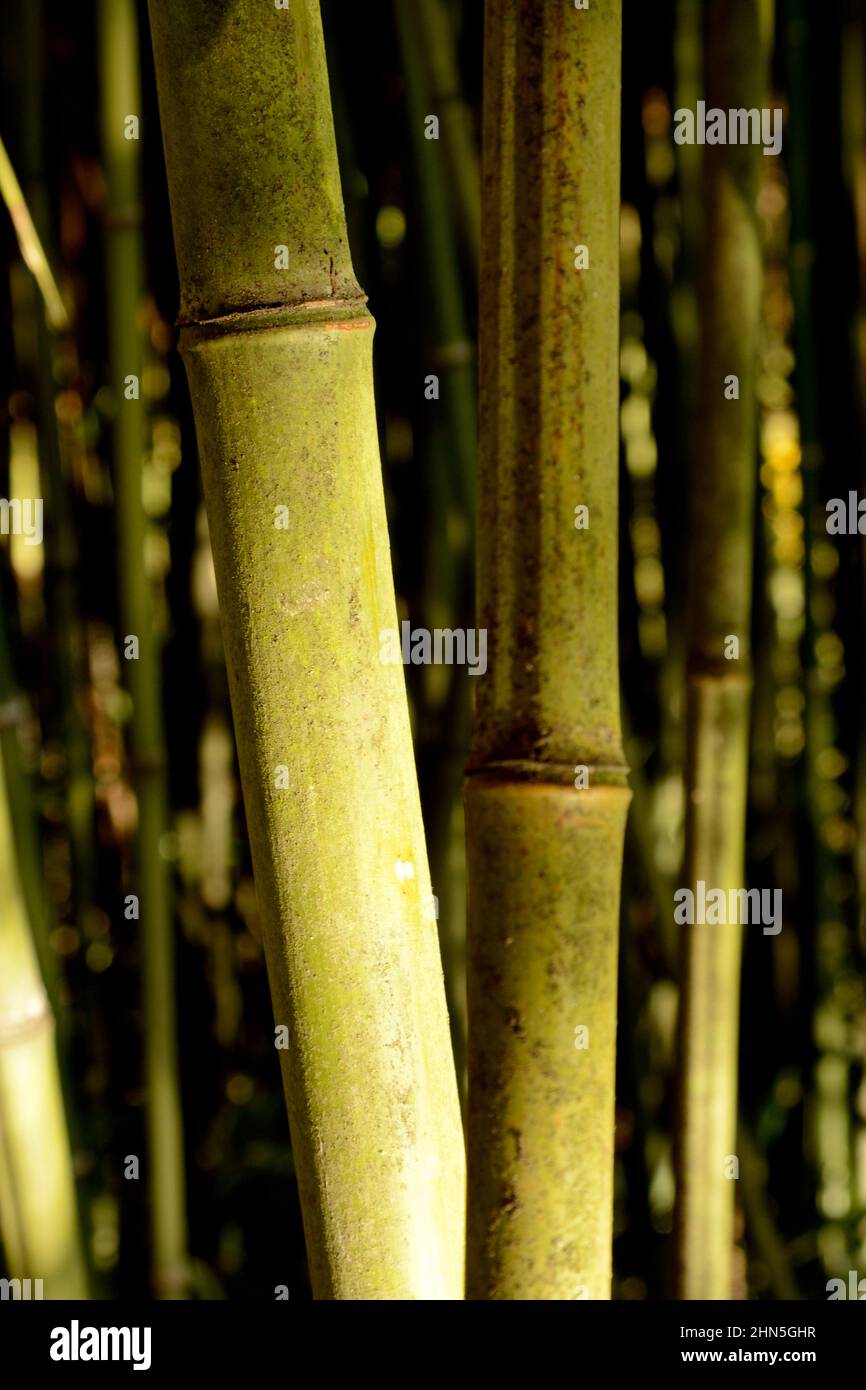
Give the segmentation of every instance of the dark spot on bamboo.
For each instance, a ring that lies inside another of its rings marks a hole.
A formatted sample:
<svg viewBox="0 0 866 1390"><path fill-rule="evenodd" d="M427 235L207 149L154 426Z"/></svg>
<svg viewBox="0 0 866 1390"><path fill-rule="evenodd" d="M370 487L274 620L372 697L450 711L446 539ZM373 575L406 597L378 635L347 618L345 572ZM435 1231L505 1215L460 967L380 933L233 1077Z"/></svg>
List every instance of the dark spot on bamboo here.
<svg viewBox="0 0 866 1390"><path fill-rule="evenodd" d="M518 1010L514 1008L510 1008L506 1010L506 1025L517 1038L525 1038L525 1031L523 1027L520 1014Z"/></svg>

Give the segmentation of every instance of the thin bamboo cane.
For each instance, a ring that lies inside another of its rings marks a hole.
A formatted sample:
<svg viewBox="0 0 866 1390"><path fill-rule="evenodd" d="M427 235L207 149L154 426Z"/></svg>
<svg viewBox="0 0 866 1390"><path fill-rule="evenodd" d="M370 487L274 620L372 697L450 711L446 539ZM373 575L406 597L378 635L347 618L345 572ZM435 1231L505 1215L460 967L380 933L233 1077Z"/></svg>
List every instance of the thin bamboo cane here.
<svg viewBox="0 0 866 1390"><path fill-rule="evenodd" d="M416 58L423 66L430 101L425 114L437 115L440 125L443 151L453 194L453 204L472 271L477 277L481 256L480 228L481 224L479 164L470 110L462 94L452 19L442 0L395 0L395 8L400 29L410 26L417 36Z"/></svg>
<svg viewBox="0 0 866 1390"><path fill-rule="evenodd" d="M795 383L803 491L804 590L802 651L805 701L804 720L805 746L800 768L802 794L811 834L808 846L809 871L802 886L811 913L810 968L814 994L814 1026L806 1048L805 1064L814 1071L815 1096L806 1137L807 1153L821 1176L816 1195L822 1229L818 1237L827 1273L846 1269L835 1254L850 1239L849 1212L829 1194L850 1188L856 1114L847 1103L849 1056L840 1044L838 981L856 968L853 923L834 886L849 869L847 853L839 850L828 830L832 820L831 783L819 766L828 749L845 748L849 734L841 694L847 684L858 688L856 648L860 631L849 630L844 659L848 679L837 687L822 649L831 632L835 641L846 636L846 623L838 599L853 579L842 544L839 571L831 578L818 558L828 544L826 500L856 482L857 470L836 445L848 414L844 376L840 382L832 353L847 357L849 333L839 333L838 298L827 296L835 284L828 267L827 246L837 246L837 235L826 236L825 199L836 196L833 161L826 174L823 143L834 126L833 116L821 110L815 74L836 83L843 46L837 28L841 12L819 17L804 0L786 0L782 13L785 64L791 103L786 149L790 196L790 285L794 314ZM851 1260L860 1258L856 1242L851 1245Z"/></svg>
<svg viewBox="0 0 866 1390"><path fill-rule="evenodd" d="M698 880L726 892L743 886L751 675L750 642L756 453L756 382L762 272L756 201L762 150L758 144L708 144L704 152L699 411L690 501L685 885L695 891ZM685 1298L731 1298L735 1172L738 1025L742 928L736 924L683 926L685 936L679 1032L680 1113L677 1137L676 1255L678 1296ZM760 108L765 100L766 40L762 0L710 0L705 9L704 83L707 108ZM733 374L739 379L739 399L726 399L725 380ZM726 638L738 638L739 659L726 659Z"/></svg>
<svg viewBox="0 0 866 1390"><path fill-rule="evenodd" d="M0 138L0 194L7 207L14 226L22 257L35 279L44 303L46 319L50 327L56 330L69 328L69 321L67 311L16 175L3 143Z"/></svg>
<svg viewBox="0 0 866 1390"><path fill-rule="evenodd" d="M447 137L445 150L424 135L427 114L441 108L433 93L433 73L439 72L439 96L446 112L459 96L449 21L438 0L423 9L395 0L394 10L400 47L421 217L425 261L431 288L426 300L434 338L429 367L439 374L446 435L441 442L434 436L432 467L433 516L438 522L441 550L434 558L427 593L444 604L449 627L471 623L473 548L455 556L446 535L451 514L465 518L468 542L474 542L477 427L477 376L474 345L468 326L455 223L449 209ZM427 824L431 870L441 903L440 934L457 1075L463 1089L466 1051L465 955L465 892L446 882L448 870L465 879L465 836L461 822L454 834L455 802L459 801L470 722L470 695L464 671L453 672L445 713L443 743L436 751L436 769ZM478 161L455 191L459 216L472 223L472 209L464 207L464 199L471 199L473 171L476 203L478 199ZM426 405L431 421L438 406ZM447 77L447 99L443 90L443 66ZM458 141L468 159L471 146ZM431 40L436 57L430 57Z"/></svg>
<svg viewBox="0 0 866 1390"><path fill-rule="evenodd" d="M454 230L449 212L447 170L437 143L424 138L425 114L434 106L424 54L425 28L422 17L440 5L440 0L415 11L400 0L395 0L394 9L402 60L426 256L431 282L431 316L436 334L434 370L442 373L442 398L451 436L453 487L468 524L470 533L474 533L474 491L476 436L476 379L474 346L469 333Z"/></svg>
<svg viewBox="0 0 866 1390"><path fill-rule="evenodd" d="M240 765L276 1023L289 1029L280 1052L314 1293L319 1298L460 1298L463 1261L463 1143L402 670L381 660L381 632L397 630L372 393L370 317L349 260L318 5L308 0L280 9L250 0L150 0L150 15L181 288L181 347L190 380L213 546Z"/></svg>
<svg viewBox="0 0 866 1390"><path fill-rule="evenodd" d="M87 1297L86 1272L80 1239L74 1178L55 1045L54 1022L40 974L19 879L7 796L5 770L0 758L0 1226L10 1278L41 1280L44 1299L83 1299Z"/></svg>
<svg viewBox="0 0 866 1390"><path fill-rule="evenodd" d="M29 372L36 396L41 481L44 498L44 617L51 634L51 681L56 687L56 714L46 709L49 730L60 723L65 751L64 785L72 872L72 907L77 928L86 930L85 919L93 901L94 860L92 751L82 708L86 658L78 589L80 566L77 534L71 511L72 492L69 430L60 426L57 409L58 385L66 380L76 353L70 321L52 327L49 316L42 313L34 292L30 308L36 331L22 334L21 365ZM37 232L50 251L50 202L46 177L45 60L45 21L43 0L33 0L15 16L14 41L20 45L21 65L19 124L21 133L20 173L22 186ZM44 952L40 951L43 973L57 1024L63 1034L69 1021L52 986L52 974L57 975L56 957L46 968ZM26 876L21 875L31 923L35 923L37 910ZM9 787L14 819L16 815L15 796Z"/></svg>
<svg viewBox="0 0 866 1390"><path fill-rule="evenodd" d="M168 825L168 792L161 703L160 654L155 636L145 557L146 518L142 498L142 465L145 445L144 398L127 398L123 382L135 375L141 392L143 341L139 320L143 290L143 275L138 140L125 137L127 116L140 116L137 27L134 0L100 0L103 141L108 196L107 261L110 365L118 408L114 424L115 489L117 502L121 616L125 634L138 637L138 657L125 662L133 704L130 750L138 809L135 866L142 927L145 1070L147 1093L148 1170L154 1287L161 1297L182 1297L188 1278L183 1130L178 1071L175 1003L173 913L169 866L159 846Z"/></svg>
<svg viewBox="0 0 866 1390"><path fill-rule="evenodd" d="M18 688L14 672L8 620L5 610L0 616L0 755L4 759L7 794L11 816L18 876L39 967L52 1013L57 1021L61 992L57 953L51 948L50 935L53 924L48 899L40 833L38 795L32 779L22 764L18 729L33 717L29 697Z"/></svg>
<svg viewBox="0 0 866 1390"><path fill-rule="evenodd" d="M617 656L617 575L620 4L601 0L585 11L535 0L489 0L486 12L482 173L484 254L481 277L478 621L489 633L489 672L479 680L466 795L469 890L469 1174L467 1296L477 1298L606 1298L610 1295L618 910L624 829L629 799L621 740ZM589 267L576 268L575 244L588 246ZM574 527L577 506L588 506L588 529ZM588 768L589 786L576 787L577 765Z"/></svg>

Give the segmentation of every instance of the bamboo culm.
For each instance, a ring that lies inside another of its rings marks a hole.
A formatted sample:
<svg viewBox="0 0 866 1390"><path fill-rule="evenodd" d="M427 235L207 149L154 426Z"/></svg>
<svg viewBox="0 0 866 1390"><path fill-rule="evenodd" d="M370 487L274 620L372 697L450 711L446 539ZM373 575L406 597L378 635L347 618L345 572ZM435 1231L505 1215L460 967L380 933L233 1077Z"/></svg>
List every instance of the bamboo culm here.
<svg viewBox="0 0 866 1390"><path fill-rule="evenodd" d="M110 362L117 407L114 429L115 488L117 501L121 615L124 647L129 636L138 638L138 658L123 661L132 699L130 753L138 810L138 822L134 860L135 894L139 899L143 969L145 1069L147 1096L148 1178L154 1288L160 1297L182 1297L188 1286L184 1145L177 1048L173 919L170 866L160 849L169 821L166 754L164 747L160 658L145 558L146 518L142 497L142 472L145 447L145 405L141 389L144 347L141 325L143 275L138 140L127 136L127 118L140 112L136 12L133 0L100 0L100 31L103 102L102 118L108 204L107 263ZM137 397L125 390L132 377L139 383Z"/></svg>
<svg viewBox="0 0 866 1390"><path fill-rule="evenodd" d="M743 886L751 678L750 639L756 452L756 380L762 270L756 207L761 151L760 145L707 145L704 151L702 260L700 272L699 451L693 458L690 487L685 885L694 891L698 881L725 891ZM741 926L684 925L679 1037L679 1117L677 1131L675 1236L678 1297L726 1300L731 1297L735 1189L731 1160L735 1158ZM704 11L704 92L708 108L761 107L765 100L765 33L762 0L709 0ZM737 377L739 396L730 398L730 376Z"/></svg>
<svg viewBox="0 0 866 1390"><path fill-rule="evenodd" d="M313 1288L316 1298L452 1299L463 1296L463 1140L402 669L380 661L380 632L397 628L372 391L371 320L349 260L318 5L300 0L283 11L250 0L150 0L150 15L181 292L181 345L192 396L217 578L238 753Z"/></svg>
<svg viewBox="0 0 866 1390"><path fill-rule="evenodd" d="M478 624L488 630L489 669L479 683L465 797L469 888L468 1297L482 1299L605 1299L610 1295L617 955L622 850L629 793L621 743L617 654L617 578L620 4L601 0L584 12L562 5L489 0L486 9L482 169L483 258L480 309L480 427L477 594Z"/></svg>
<svg viewBox="0 0 866 1390"><path fill-rule="evenodd" d="M55 1043L54 1022L40 972L19 879L3 762L0 758L0 1226L9 1278L31 1280L32 1297L38 1297L33 1280L40 1280L43 1299L87 1299L87 1278L80 1236L73 1168Z"/></svg>

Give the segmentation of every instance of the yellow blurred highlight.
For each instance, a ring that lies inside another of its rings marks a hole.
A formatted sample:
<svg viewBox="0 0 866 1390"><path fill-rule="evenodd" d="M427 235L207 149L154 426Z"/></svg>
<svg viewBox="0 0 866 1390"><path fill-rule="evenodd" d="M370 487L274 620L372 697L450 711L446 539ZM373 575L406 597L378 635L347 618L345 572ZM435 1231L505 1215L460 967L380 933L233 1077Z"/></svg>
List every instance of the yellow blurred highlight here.
<svg viewBox="0 0 866 1390"><path fill-rule="evenodd" d="M10 429L9 499L29 500L31 504L31 518L35 519L34 505L37 500L41 502L38 437L35 425L30 420L21 419L13 421ZM33 538L10 531L8 539L12 567L18 581L23 584L31 583L40 577L44 568L44 544L33 544Z"/></svg>
<svg viewBox="0 0 866 1390"><path fill-rule="evenodd" d="M236 1105L246 1105L253 1097L255 1089L254 1084L251 1078L241 1073L234 1073L228 1080L226 1084L226 1094L229 1101Z"/></svg>
<svg viewBox="0 0 866 1390"><path fill-rule="evenodd" d="M404 213L400 208L393 205L385 205L379 210L376 220L376 234L379 242L386 250L395 249L403 242L406 232L406 221Z"/></svg>

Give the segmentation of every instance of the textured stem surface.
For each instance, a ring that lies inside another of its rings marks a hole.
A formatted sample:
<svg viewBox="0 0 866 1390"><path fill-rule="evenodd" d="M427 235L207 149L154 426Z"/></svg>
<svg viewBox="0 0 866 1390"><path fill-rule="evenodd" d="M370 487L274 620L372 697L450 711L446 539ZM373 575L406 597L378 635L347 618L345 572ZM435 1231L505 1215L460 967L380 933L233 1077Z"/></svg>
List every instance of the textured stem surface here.
<svg viewBox="0 0 866 1390"><path fill-rule="evenodd" d="M238 750L276 1023L288 1026L288 1046L280 1051L314 1292L320 1298L458 1298L462 1297L464 1174L463 1142L402 668L381 662L380 632L397 627L372 390L372 323L348 257L318 5L300 0L283 12L253 0L151 0L150 10L182 296L182 347L193 399L218 586Z"/></svg>
<svg viewBox="0 0 866 1390"><path fill-rule="evenodd" d="M535 0L489 0L486 11L483 152L483 258L481 278L478 622L488 630L489 670L479 680L466 800L470 910L469 973L469 1188L468 1295L474 1298L608 1298L611 1266L616 970L622 843L629 796L621 744L617 655L617 551L620 4L604 0L585 11ZM577 506L588 507L588 529L575 529ZM588 247L588 268L575 268L577 245ZM575 766L586 765L589 786L575 787Z"/></svg>

